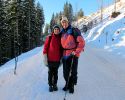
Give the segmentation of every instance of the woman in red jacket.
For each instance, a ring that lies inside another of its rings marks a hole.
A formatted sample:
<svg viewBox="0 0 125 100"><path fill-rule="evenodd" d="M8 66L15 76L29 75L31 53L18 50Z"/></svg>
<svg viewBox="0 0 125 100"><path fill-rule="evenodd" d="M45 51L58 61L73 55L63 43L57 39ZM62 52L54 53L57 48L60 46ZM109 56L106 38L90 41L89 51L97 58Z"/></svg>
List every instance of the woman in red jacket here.
<svg viewBox="0 0 125 100"><path fill-rule="evenodd" d="M57 85L58 75L58 69L60 64L60 60L62 55L61 46L61 37L59 33L60 33L60 29L58 25L55 25L53 28L53 32L47 37L45 42L44 45L43 54L45 59L44 63L48 66L48 78L49 90L50 92L55 91L59 90L58 89Z"/></svg>

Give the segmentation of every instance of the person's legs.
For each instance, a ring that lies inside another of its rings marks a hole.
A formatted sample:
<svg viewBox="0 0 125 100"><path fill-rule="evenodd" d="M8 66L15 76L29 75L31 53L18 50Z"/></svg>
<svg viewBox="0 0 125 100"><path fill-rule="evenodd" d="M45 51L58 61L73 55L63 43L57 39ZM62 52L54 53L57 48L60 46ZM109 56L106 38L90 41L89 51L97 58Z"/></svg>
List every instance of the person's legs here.
<svg viewBox="0 0 125 100"><path fill-rule="evenodd" d="M53 90L56 91L58 90L57 84L58 78L58 73L59 63L58 62L56 63L55 64L53 71L54 78L53 83Z"/></svg>
<svg viewBox="0 0 125 100"><path fill-rule="evenodd" d="M63 90L66 91L67 91L68 88L69 90L69 81L68 83L70 76L69 75L71 63L71 59L69 58L67 59L63 59L63 74L65 81L66 82L64 87Z"/></svg>
<svg viewBox="0 0 125 100"><path fill-rule="evenodd" d="M48 70L48 78L49 90L51 93L53 90L53 69L51 65L51 63L49 63Z"/></svg>
<svg viewBox="0 0 125 100"><path fill-rule="evenodd" d="M77 75L78 71L77 73L78 69L78 57L74 57L72 68L71 75L71 81L75 86L77 83L77 78L79 77Z"/></svg>
<svg viewBox="0 0 125 100"><path fill-rule="evenodd" d="M78 84L77 83L77 76L78 62L78 57L75 57L74 55L73 59L73 63L71 67L72 67L71 70L71 74L69 82L69 91L70 93L74 93L74 85Z"/></svg>
<svg viewBox="0 0 125 100"><path fill-rule="evenodd" d="M50 68L48 68L48 82L49 86L52 86L53 84L53 70L50 66Z"/></svg>
<svg viewBox="0 0 125 100"><path fill-rule="evenodd" d="M69 70L70 62L69 64L68 59L63 59L63 75L66 82L67 82L69 74Z"/></svg>

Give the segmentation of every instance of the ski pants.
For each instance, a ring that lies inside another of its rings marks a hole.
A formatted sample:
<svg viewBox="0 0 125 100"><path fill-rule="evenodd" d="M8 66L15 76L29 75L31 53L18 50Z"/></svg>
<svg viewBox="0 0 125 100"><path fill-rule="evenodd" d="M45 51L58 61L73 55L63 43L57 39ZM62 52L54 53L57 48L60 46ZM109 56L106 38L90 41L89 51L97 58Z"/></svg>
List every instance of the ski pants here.
<svg viewBox="0 0 125 100"><path fill-rule="evenodd" d="M48 82L49 86L56 85L57 84L58 76L58 70L60 63L58 62L48 62Z"/></svg>
<svg viewBox="0 0 125 100"><path fill-rule="evenodd" d="M67 85L67 82L69 78L69 82L68 82L68 85L72 84L73 85L75 84L76 85L77 84L77 69L78 69L78 57L75 56L73 57L73 56L70 56L69 58L66 59L63 59L63 75ZM73 58L73 64L71 66L72 58ZM70 74L70 70L71 70L71 74ZM70 76L69 76L70 75Z"/></svg>

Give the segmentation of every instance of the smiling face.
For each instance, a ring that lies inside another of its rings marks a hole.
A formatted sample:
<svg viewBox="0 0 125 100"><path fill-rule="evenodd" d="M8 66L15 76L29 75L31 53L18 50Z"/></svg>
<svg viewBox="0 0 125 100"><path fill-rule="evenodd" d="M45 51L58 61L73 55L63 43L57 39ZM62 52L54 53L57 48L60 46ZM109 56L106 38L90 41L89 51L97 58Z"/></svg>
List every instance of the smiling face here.
<svg viewBox="0 0 125 100"><path fill-rule="evenodd" d="M60 31L59 28L54 28L54 34L59 34Z"/></svg>
<svg viewBox="0 0 125 100"><path fill-rule="evenodd" d="M65 20L61 22L62 27L65 29L67 28L69 24L68 25L68 21L65 21Z"/></svg>

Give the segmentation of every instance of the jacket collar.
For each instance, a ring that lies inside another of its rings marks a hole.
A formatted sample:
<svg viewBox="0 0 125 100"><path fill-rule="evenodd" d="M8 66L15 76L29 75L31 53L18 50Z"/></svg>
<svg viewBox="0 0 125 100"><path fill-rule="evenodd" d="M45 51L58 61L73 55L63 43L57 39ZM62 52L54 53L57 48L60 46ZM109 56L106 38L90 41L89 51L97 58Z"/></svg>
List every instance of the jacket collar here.
<svg viewBox="0 0 125 100"><path fill-rule="evenodd" d="M63 33L72 34L72 26L70 25L65 29L63 28L61 32Z"/></svg>

